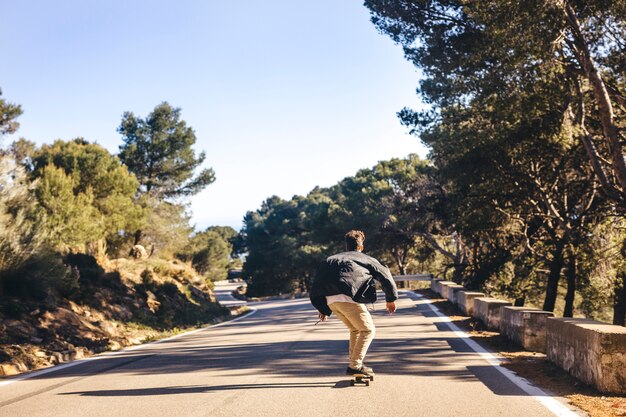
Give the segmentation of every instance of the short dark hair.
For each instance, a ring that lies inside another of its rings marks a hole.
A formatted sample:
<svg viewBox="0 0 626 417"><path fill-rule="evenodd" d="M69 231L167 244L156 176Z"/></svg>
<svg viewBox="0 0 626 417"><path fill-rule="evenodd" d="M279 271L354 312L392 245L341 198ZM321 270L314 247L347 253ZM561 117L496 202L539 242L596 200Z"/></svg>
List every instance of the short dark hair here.
<svg viewBox="0 0 626 417"><path fill-rule="evenodd" d="M357 230L349 230L345 235L346 249L350 251L357 250L363 250L363 245L365 238L364 232Z"/></svg>

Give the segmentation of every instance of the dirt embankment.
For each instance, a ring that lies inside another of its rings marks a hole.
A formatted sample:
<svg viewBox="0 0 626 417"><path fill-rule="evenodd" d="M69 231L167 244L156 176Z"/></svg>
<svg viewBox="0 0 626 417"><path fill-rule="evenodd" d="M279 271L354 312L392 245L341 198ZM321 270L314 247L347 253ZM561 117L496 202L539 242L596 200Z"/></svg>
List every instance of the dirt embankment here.
<svg viewBox="0 0 626 417"><path fill-rule="evenodd" d="M174 334L188 328L219 321L230 316L230 312L216 303L208 283L186 264L176 261L122 259L97 263L93 257L82 255L72 260L73 266L78 272L78 283L76 292L68 297L61 297L57 294L49 294L45 300L3 299L0 303L0 377L13 375L106 351L154 340Z"/></svg>
<svg viewBox="0 0 626 417"><path fill-rule="evenodd" d="M474 318L466 316L454 305L430 290L417 290L416 292L430 299L432 303L456 325L468 333L470 337L492 351L498 353L507 360L502 365L513 371L542 389L555 395L563 397L570 401L575 406L588 413L590 417L609 417L626 416L626 397L605 395L595 389L580 382L548 360L545 354L537 352L529 352L514 344L496 332L485 330L481 323Z"/></svg>

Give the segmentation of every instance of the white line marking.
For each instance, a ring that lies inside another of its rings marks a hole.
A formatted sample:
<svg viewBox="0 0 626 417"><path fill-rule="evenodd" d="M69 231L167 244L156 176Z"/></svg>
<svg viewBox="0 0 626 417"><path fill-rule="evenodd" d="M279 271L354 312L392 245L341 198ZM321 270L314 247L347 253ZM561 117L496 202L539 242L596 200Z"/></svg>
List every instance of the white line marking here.
<svg viewBox="0 0 626 417"><path fill-rule="evenodd" d="M477 353L487 362L501 373L513 383L547 408L558 417L580 417L581 415L572 410L539 388L530 384L529 381L517 375L512 371L502 366L502 360L497 357L492 353L486 350L476 342L465 332L458 327L446 316L440 312L436 306L434 306L430 300L418 294L412 293L416 297L425 302L428 307L461 339L473 350Z"/></svg>
<svg viewBox="0 0 626 417"><path fill-rule="evenodd" d="M47 368L11 378L11 379L0 382L0 387L6 386L16 382L58 371L88 362L122 354L131 351L139 350L152 345L161 343L206 330L216 327L223 326L249 317L256 313L258 310L254 308L250 308L250 311L244 315L234 319L187 332L182 333L163 339L143 344L133 346L111 352L107 352L89 357L90 358L81 359Z"/></svg>

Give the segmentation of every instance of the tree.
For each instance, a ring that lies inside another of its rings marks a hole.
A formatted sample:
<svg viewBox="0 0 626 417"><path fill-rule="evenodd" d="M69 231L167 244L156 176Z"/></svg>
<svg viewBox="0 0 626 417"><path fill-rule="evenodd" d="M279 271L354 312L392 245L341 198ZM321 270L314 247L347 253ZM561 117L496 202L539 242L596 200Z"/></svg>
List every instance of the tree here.
<svg viewBox="0 0 626 417"><path fill-rule="evenodd" d="M248 293L255 296L307 290L320 261L330 254L345 250L343 236L348 229L360 229L365 231L367 238L365 246L367 252L394 263L393 268L404 274L417 261L424 261L433 255L432 243L425 243L424 235L435 241L447 240L441 236L442 229L434 212L442 195L440 188L432 178L432 166L413 155L407 158L381 162L373 168L360 170L355 176L346 178L331 188L314 188L306 197L296 196L289 200L273 197L267 199L259 210L247 213L239 238L242 242L240 250L247 251L243 270L244 276L249 280ZM445 243L437 243L438 250L443 250Z"/></svg>
<svg viewBox="0 0 626 417"><path fill-rule="evenodd" d="M305 198L297 196L287 201L275 196L266 200L259 210L245 214L243 232L247 254L242 276L249 281L247 293L252 296L261 296L307 290L319 262L324 256L324 247L316 244L310 238L311 232L304 227L307 202Z"/></svg>
<svg viewBox="0 0 626 417"><path fill-rule="evenodd" d="M443 167L450 161L468 160L473 163L465 166L479 173L512 156L506 142L534 135L549 140L565 124L569 125L570 134L585 152L588 167L592 170L603 194L622 214L626 206L626 166L622 149L626 91L624 58L626 6L621 2L590 1L584 2L563 0L516 2L486 1L477 2L455 1L382 1L365 1L371 11L374 24L402 46L408 59L423 70L419 92L426 101L434 106L431 112L416 112L406 109L400 112L401 119L425 140L443 122L446 128L472 120L462 114L472 112L477 133L465 136L453 135L437 149L432 149L435 166ZM566 251L569 274L577 269L575 251L562 240L566 236L558 231L559 243L553 257L555 270L552 280L560 276L561 251ZM542 227L533 227L534 231L545 230L547 211L526 217L528 227L538 222ZM531 134L512 136L506 133L524 126L531 128ZM624 305L615 310L614 323L624 324ZM470 182L466 195L479 195L484 188ZM616 285L616 300L625 300L626 285ZM588 196L598 187L587 178L585 183ZM532 159L534 149L526 148L522 160ZM489 154L478 143L493 142ZM569 197L564 189L558 197L565 202ZM552 220L565 213L552 210ZM450 147L470 153L450 153ZM569 222L556 222L556 231ZM500 228L506 224L493 216ZM494 132L502 139L493 141ZM466 143L466 147L454 145L458 142ZM482 235L489 241L493 234Z"/></svg>
<svg viewBox="0 0 626 417"><path fill-rule="evenodd" d="M344 211L337 211L343 218L342 231L354 227L363 229L366 233L367 239L366 250L383 259L390 259L396 266L399 274L406 274L408 266L417 260L418 254L429 255L430 251L424 251L424 246L437 251L455 261L456 257L444 248L443 240L449 240L449 231L445 230L442 221L440 208L444 195L443 189L434 178L434 167L414 154L404 158L380 162L371 169L362 169L353 177L348 177L331 189L330 193ZM457 270L463 267L457 262Z"/></svg>
<svg viewBox="0 0 626 417"><path fill-rule="evenodd" d="M15 158L15 160L21 164L29 170L32 170L32 157L36 149L36 144L23 138L21 138L11 143L9 150L11 155Z"/></svg>
<svg viewBox="0 0 626 417"><path fill-rule="evenodd" d="M130 112L124 113L118 132L123 135L124 144L120 148L120 160L137 176L142 191L158 198L173 198L192 195L196 194L215 180L214 172L211 168L204 169L194 178L194 171L202 164L206 157L203 151L197 157L192 148L196 141L195 132L180 119L181 109L171 107L167 102L163 102L154 109L146 119L139 118Z"/></svg>
<svg viewBox="0 0 626 417"><path fill-rule="evenodd" d="M33 197L32 187L24 170L20 167L9 157L0 155L0 271L16 269L41 249L44 242L44 233L42 233L37 212L36 201Z"/></svg>
<svg viewBox="0 0 626 417"><path fill-rule="evenodd" d="M87 242L94 241L105 237L105 219L93 205L94 195L90 189L75 194L75 180L53 164L50 164L40 169L40 176L35 194L43 213L48 242L61 251L65 251L77 249L82 251Z"/></svg>
<svg viewBox="0 0 626 417"><path fill-rule="evenodd" d="M15 133L19 127L19 124L16 120L23 112L21 107L22 106L7 102L5 99L0 98L0 137L9 134ZM0 97L2 96L2 92L0 89Z"/></svg>
<svg viewBox="0 0 626 417"><path fill-rule="evenodd" d="M207 230L202 236L204 247L193 254L192 260L192 264L197 271L214 281L226 279L230 260L230 254L232 250L232 246L217 232L212 230Z"/></svg>
<svg viewBox="0 0 626 417"><path fill-rule="evenodd" d="M146 194L140 197L140 204L147 212L147 219L144 226L141 230L142 242L150 251L150 255L157 254L163 257L171 257L180 252L188 244L193 228L190 224L190 216L185 205L168 202L150 196ZM137 244L136 238L137 234L135 234L135 244Z"/></svg>
<svg viewBox="0 0 626 417"><path fill-rule="evenodd" d="M75 197L81 199L81 204L88 204L84 210L93 214L93 224L101 224L106 239L112 250L119 249L134 231L143 226L146 219L145 209L134 199L138 185L137 179L120 162L118 158L99 145L80 138L67 142L58 139L51 145L45 145L32 153L31 159L33 179L49 176L46 180L60 188L39 195L46 198L45 204L51 206L55 204L52 199L56 197L69 201L70 197L65 195L68 186ZM69 178L63 179L61 174L51 170L50 165L58 168ZM67 206L69 212L63 215L72 217L77 214L81 217L85 213L75 213ZM58 239L74 239L79 236L66 236L58 235ZM95 241L100 234L92 234L89 240ZM51 216L59 214L50 212Z"/></svg>
<svg viewBox="0 0 626 417"><path fill-rule="evenodd" d="M196 270L207 277L212 280L221 280L227 277L228 270L231 264L234 250L234 241L238 237L238 233L231 227L227 226L212 226L203 231L197 233L189 239L189 243L181 253L177 254L178 257L186 261L191 261Z"/></svg>

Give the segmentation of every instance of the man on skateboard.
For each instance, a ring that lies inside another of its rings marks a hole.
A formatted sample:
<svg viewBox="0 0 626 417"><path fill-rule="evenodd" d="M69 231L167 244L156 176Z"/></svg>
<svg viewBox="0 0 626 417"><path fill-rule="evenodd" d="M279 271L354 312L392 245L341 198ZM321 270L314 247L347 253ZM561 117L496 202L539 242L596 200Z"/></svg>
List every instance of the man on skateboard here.
<svg viewBox="0 0 626 417"><path fill-rule="evenodd" d="M352 375L362 374L368 376L373 376L373 369L366 366L362 363L375 334L375 327L369 312L365 305L376 301L376 286L374 280L379 281L386 297L386 308L389 314L393 314L397 308L395 302L398 298L397 288L388 268L384 266L376 259L362 253L365 236L362 231L352 230L345 234L346 252L339 253L329 257L323 262L319 266L310 291L310 301L319 312L319 320L326 321L333 312L348 328L350 332L349 355L349 365L345 374Z"/></svg>

